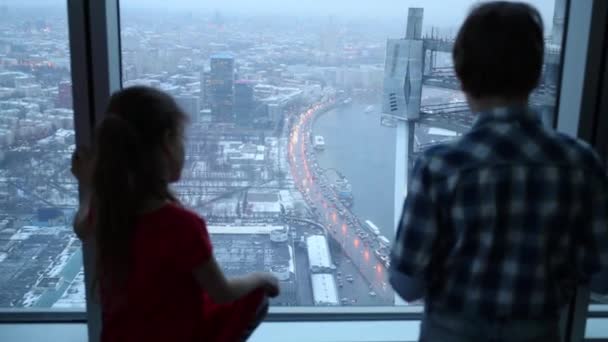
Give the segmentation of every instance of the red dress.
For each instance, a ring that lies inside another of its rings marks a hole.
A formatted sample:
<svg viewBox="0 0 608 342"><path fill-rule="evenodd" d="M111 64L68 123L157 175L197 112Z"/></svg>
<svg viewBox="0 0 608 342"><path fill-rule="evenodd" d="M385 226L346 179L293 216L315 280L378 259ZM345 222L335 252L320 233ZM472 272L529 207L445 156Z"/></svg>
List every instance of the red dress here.
<svg viewBox="0 0 608 342"><path fill-rule="evenodd" d="M174 342L207 341L239 341L253 320L257 310L264 299L263 291L256 291L241 299L229 304L215 304L201 288L192 274L193 269L207 261L212 255L212 248L205 222L194 213L173 204L169 204L153 212L141 216L137 223L132 250L133 258L125 290L119 293L101 289L102 307L102 342L170 341Z"/></svg>

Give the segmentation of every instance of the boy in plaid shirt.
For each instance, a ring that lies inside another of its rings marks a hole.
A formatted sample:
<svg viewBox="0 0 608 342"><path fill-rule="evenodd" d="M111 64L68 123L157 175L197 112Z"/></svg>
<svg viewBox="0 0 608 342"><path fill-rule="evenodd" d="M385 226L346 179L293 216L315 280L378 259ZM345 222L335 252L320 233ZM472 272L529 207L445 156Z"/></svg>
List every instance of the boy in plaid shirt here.
<svg viewBox="0 0 608 342"><path fill-rule="evenodd" d="M478 117L471 131L452 143L435 147L424 152L415 165L392 253L390 280L396 291L407 301L425 299L425 314L421 330L421 341L559 341L559 312L572 298L578 284L590 284L595 292L608 293L608 283L593 280L604 276L608 266L608 178L602 162L587 144L543 126L538 115L528 107L529 95L538 84L543 65L544 43L542 19L536 9L524 3L493 2L480 5L473 10L458 33L453 52L454 65L471 109Z"/></svg>

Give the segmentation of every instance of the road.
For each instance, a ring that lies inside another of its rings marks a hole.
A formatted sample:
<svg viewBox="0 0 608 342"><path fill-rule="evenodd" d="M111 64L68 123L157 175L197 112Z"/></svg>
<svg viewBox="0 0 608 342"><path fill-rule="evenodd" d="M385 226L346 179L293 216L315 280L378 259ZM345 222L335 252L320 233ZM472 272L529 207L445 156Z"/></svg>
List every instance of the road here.
<svg viewBox="0 0 608 342"><path fill-rule="evenodd" d="M296 272L295 272L297 288L297 302L299 306L313 306L314 302L309 267L308 257L306 248L296 245L294 249L296 266Z"/></svg>
<svg viewBox="0 0 608 342"><path fill-rule="evenodd" d="M288 158L293 178L296 186L325 228L327 233L339 244L343 252L365 279L379 298L385 300L393 300L393 291L387 284L386 260L381 260L377 254L387 255L386 246L380 245L377 241L361 223L357 217L337 199L336 195L325 178L322 171L315 162L310 140L310 133L316 116L327 110L334 103L321 103L313 106L299 116L291 130L288 148Z"/></svg>
<svg viewBox="0 0 608 342"><path fill-rule="evenodd" d="M50 308L59 300L81 269L82 265L82 253L80 247L68 260L65 266L61 272L61 282L56 289L49 289L43 294L41 296L34 305L34 307L39 307Z"/></svg>

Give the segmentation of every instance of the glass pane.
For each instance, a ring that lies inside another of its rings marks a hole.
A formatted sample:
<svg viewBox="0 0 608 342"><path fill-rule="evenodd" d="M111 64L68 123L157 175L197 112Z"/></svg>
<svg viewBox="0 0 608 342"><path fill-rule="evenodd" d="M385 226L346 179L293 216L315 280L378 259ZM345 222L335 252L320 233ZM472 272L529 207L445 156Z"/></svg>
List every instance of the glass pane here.
<svg viewBox="0 0 608 342"><path fill-rule="evenodd" d="M26 1L5 1L0 6L0 104L0 308L85 308L80 242L72 233L72 220L77 204L77 187L70 171L70 160L74 145L73 116L66 1Z"/></svg>
<svg viewBox="0 0 608 342"><path fill-rule="evenodd" d="M585 340L590 341L600 341L605 340L608 336L608 320L604 318L590 318L586 321L585 332Z"/></svg>
<svg viewBox="0 0 608 342"><path fill-rule="evenodd" d="M161 1L125 0L121 2L123 86L150 85L171 93L191 117L187 148L187 164L182 181L174 187L186 204L207 219L218 260L231 276L259 269L273 272L281 279L284 291L272 304L285 306L394 305L396 296L386 282L389 246L395 234L395 180L406 176L394 174L398 163L411 163L420 150L450 140L468 130L473 120L454 74L450 53L456 31L474 0L458 0L445 7L445 1L324 1L316 0L284 3L276 0L250 1L173 1L170 6ZM395 155L403 142L397 139L396 119L382 102L391 103L384 85L390 83L384 65L391 65L392 51L387 54L387 44L399 43L409 24L419 29L420 52L426 63L399 65L398 77L424 80L408 82L398 90L414 98L417 93L421 119L412 122L415 144L407 157ZM565 1L541 0L530 2L539 8L545 21L547 53L542 85L534 94L533 104L550 122L555 111ZM424 8L408 19L408 6Z"/></svg>

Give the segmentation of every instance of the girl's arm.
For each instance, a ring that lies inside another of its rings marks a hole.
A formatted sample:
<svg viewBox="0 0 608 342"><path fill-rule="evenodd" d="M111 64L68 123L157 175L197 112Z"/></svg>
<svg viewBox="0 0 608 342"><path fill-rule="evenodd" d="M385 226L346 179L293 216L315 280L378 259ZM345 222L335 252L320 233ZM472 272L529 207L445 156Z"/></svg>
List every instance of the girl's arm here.
<svg viewBox="0 0 608 342"><path fill-rule="evenodd" d="M263 289L266 295L270 297L276 297L279 293L278 281L275 277L268 273L252 273L246 276L227 279L220 268L213 256L193 271L195 277L203 289L205 289L215 303L224 303L233 301L243 297L257 289Z"/></svg>
<svg viewBox="0 0 608 342"><path fill-rule="evenodd" d="M71 169L72 173L78 182L78 186L81 196L80 204L75 216L73 224L76 235L82 240L86 239L90 236L91 228L93 222L91 214L92 204L91 206L92 170L92 155L90 151L87 147L80 147L72 154Z"/></svg>
<svg viewBox="0 0 608 342"><path fill-rule="evenodd" d="M80 203L80 205L75 215L73 225L75 234L79 239L84 240L88 239L91 235L92 227L93 222L91 214L91 205L90 194L83 194L83 197Z"/></svg>

